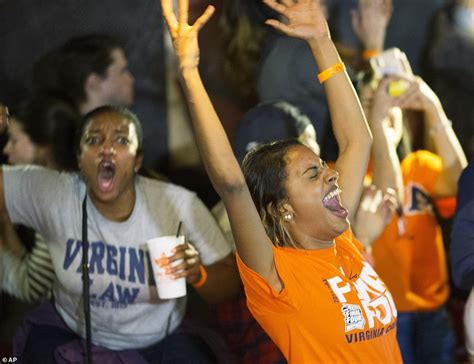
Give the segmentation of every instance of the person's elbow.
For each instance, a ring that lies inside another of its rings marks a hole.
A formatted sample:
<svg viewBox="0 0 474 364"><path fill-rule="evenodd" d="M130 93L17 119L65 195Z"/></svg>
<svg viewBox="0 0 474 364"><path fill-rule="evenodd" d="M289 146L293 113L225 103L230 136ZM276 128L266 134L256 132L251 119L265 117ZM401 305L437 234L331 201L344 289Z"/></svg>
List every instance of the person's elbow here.
<svg viewBox="0 0 474 364"><path fill-rule="evenodd" d="M242 193L247 189L247 185L244 176L241 174L232 178L227 177L222 179L217 183L213 183L214 187L215 187L216 191L219 195L224 201L229 198L232 198Z"/></svg>
<svg viewBox="0 0 474 364"><path fill-rule="evenodd" d="M234 254L230 254L220 261L210 266L206 267L208 271L210 287L203 286L203 291L200 292L202 297L210 304L215 304L222 303L234 300L239 296L242 286L235 259Z"/></svg>

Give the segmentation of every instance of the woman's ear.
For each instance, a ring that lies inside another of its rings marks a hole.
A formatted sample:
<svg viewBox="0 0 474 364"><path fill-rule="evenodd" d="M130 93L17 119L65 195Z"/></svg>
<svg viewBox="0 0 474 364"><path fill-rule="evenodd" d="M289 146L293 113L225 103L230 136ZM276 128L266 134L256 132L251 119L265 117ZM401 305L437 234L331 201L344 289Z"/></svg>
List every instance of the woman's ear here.
<svg viewBox="0 0 474 364"><path fill-rule="evenodd" d="M268 214L270 214L274 219L278 220L282 219L285 221L289 221L293 219L294 215L294 211L292 208L291 204L285 201L284 201L277 203L277 206L272 202L269 203L266 208Z"/></svg>
<svg viewBox="0 0 474 364"><path fill-rule="evenodd" d="M269 202L266 207L266 211L268 215L275 219L278 219L279 215L278 209L276 208L274 203L273 202Z"/></svg>
<svg viewBox="0 0 474 364"><path fill-rule="evenodd" d="M284 202L279 205L279 210L280 214L283 218L284 221L287 222L291 221L294 217L295 216L294 211L290 203L286 202Z"/></svg>

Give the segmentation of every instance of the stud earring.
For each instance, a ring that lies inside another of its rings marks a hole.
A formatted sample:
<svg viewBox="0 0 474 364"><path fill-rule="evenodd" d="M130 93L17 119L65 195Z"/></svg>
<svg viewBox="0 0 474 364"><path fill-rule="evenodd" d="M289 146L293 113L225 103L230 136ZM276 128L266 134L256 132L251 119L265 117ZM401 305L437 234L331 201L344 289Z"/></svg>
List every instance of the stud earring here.
<svg viewBox="0 0 474 364"><path fill-rule="evenodd" d="M288 214L287 214L284 216L284 220L287 221L291 220L292 216L289 212Z"/></svg>

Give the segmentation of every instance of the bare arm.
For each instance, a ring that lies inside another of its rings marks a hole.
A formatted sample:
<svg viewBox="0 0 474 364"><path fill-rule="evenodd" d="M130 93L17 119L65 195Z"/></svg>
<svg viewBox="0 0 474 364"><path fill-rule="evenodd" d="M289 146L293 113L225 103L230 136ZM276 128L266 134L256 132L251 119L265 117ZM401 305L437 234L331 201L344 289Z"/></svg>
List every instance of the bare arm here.
<svg viewBox="0 0 474 364"><path fill-rule="evenodd" d="M388 84L396 79L389 77L380 81L379 85L372 96L365 94L370 93L370 85L366 86L362 92L362 98L370 97L371 99L367 113L374 140L371 152L372 174L373 178L372 183L383 191L391 190L395 191L396 196L399 206L403 206L403 179L399 160L396 149L398 143L401 137L403 123L401 110L394 107L396 100L388 94L387 90Z"/></svg>
<svg viewBox="0 0 474 364"><path fill-rule="evenodd" d="M437 96L421 78L416 77L407 92L400 97L399 105L403 108L425 111L425 119L431 136L434 142L437 154L442 158L443 164L443 170L436 182L433 193L434 197L446 197L455 196L457 191L457 182L462 171L467 165L467 161L464 153L447 117Z"/></svg>
<svg viewBox="0 0 474 364"><path fill-rule="evenodd" d="M329 106L333 129L339 148L339 156L336 162L336 170L340 173L339 183L343 191L341 195L342 201L349 212L349 219L352 221L358 205L368 161L372 139L366 120L356 93L346 72L345 71L336 74L324 83ZM341 61L338 53L330 37L328 26L323 13L319 7L319 1L311 0L301 0L294 5L291 0L282 2L289 5L279 4L272 0L263 0L266 4L282 15L289 19L289 24L284 24L275 20L268 20L267 24L271 25L288 35L306 40L311 49L319 70L323 71ZM293 18L298 18L299 22L294 22Z"/></svg>
<svg viewBox="0 0 474 364"><path fill-rule="evenodd" d="M198 69L199 58L198 33L201 28L213 13L214 8L209 6L206 11L192 26L188 25L188 0L179 0L179 20L173 13L171 0L161 0L164 15L173 40L175 51L178 57L183 88L185 92L193 123L198 146L207 172L214 187L223 200L227 210L238 252L245 264L265 278L269 283L274 284L278 287L278 280L273 262L272 244L267 236L249 192L242 172L232 150L224 130L206 91L203 85Z"/></svg>
<svg viewBox="0 0 474 364"><path fill-rule="evenodd" d="M362 44L364 51L377 52L383 51L384 47L386 31L392 12L392 0L381 0L377 1L371 0L359 0L358 8L352 11L352 27Z"/></svg>

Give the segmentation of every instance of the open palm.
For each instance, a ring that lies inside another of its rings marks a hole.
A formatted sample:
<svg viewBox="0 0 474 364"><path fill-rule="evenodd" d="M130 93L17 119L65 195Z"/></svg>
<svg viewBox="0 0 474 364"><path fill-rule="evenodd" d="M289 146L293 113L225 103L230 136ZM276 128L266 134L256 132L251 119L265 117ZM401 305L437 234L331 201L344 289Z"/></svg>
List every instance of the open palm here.
<svg viewBox="0 0 474 364"><path fill-rule="evenodd" d="M199 63L199 54L198 35L199 31L214 13L215 9L213 6L208 6L206 10L196 21L193 25L188 25L188 18L189 0L179 0L179 8L178 17L177 19L173 9L173 0L161 0L163 15L165 19L173 41L174 48L179 60L180 68L183 70L196 68Z"/></svg>
<svg viewBox="0 0 474 364"><path fill-rule="evenodd" d="M287 23L272 19L266 21L266 24L270 25L288 35L305 40L317 39L330 36L324 12L319 0L282 0L280 4L274 0L263 0L264 3L287 19Z"/></svg>

